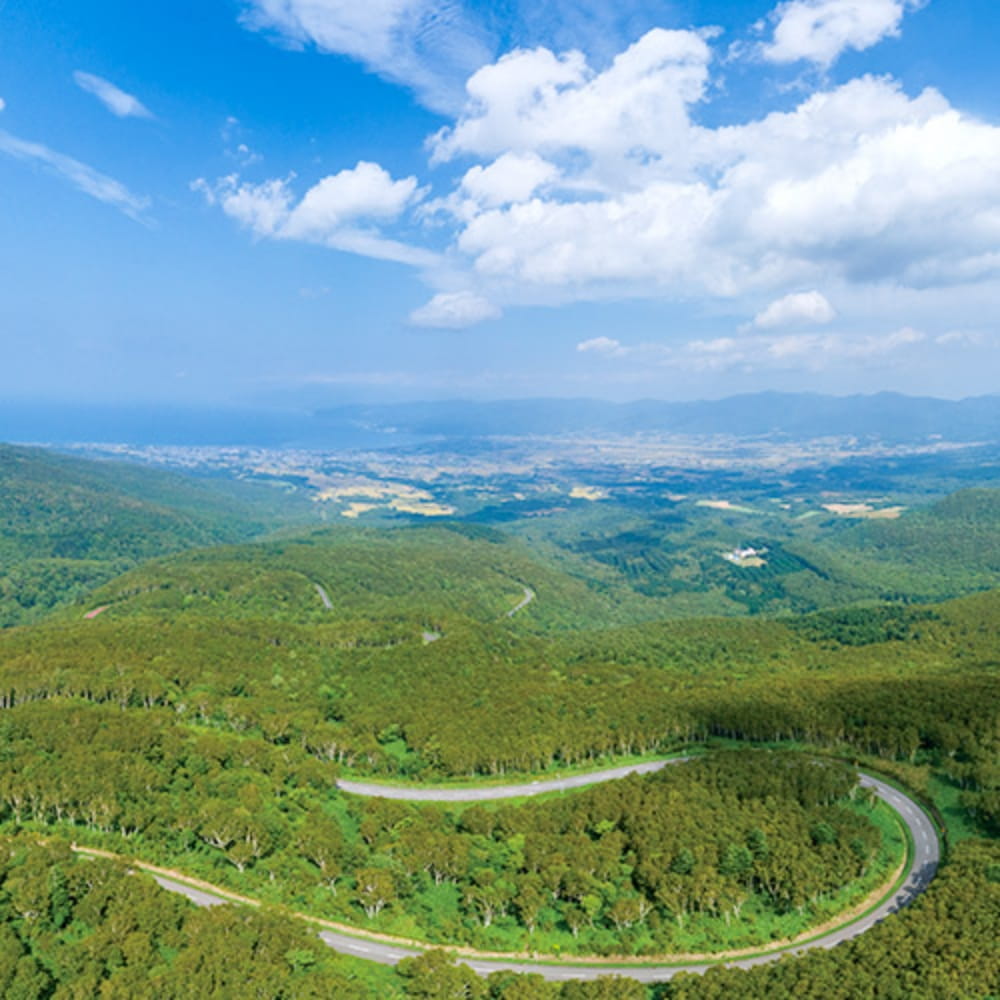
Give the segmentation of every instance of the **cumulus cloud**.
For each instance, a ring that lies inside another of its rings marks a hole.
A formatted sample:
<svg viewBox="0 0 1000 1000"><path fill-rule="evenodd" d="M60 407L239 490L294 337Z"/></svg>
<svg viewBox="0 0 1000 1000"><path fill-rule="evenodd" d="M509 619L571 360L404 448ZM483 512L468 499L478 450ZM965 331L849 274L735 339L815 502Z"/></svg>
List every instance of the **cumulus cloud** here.
<svg viewBox="0 0 1000 1000"><path fill-rule="evenodd" d="M467 15L457 0L328 0L246 0L242 19L245 26L277 35L284 43L298 46L315 45L320 51L343 54L355 59L387 79L412 87L427 105L437 110L452 110L461 100L461 81L492 57L493 49L481 26Z"/></svg>
<svg viewBox="0 0 1000 1000"><path fill-rule="evenodd" d="M152 114L146 106L134 96L122 90L104 78L82 71L76 71L73 75L74 82L83 90L93 95L113 114L119 117L153 118Z"/></svg>
<svg viewBox="0 0 1000 1000"><path fill-rule="evenodd" d="M4 110L6 106L6 101L2 98L0 98L0 111Z"/></svg>
<svg viewBox="0 0 1000 1000"><path fill-rule="evenodd" d="M600 79L579 71L575 83L533 89L509 123L504 141L562 166L558 189L510 205L486 205L462 222L456 241L480 276L591 293L602 285L612 293L730 296L833 277L851 282L893 281L917 288L997 273L1000 220L999 128L962 115L933 89L909 98L893 80L865 77L808 97L795 108L740 125L708 130L674 114L693 93L684 86L647 105L648 118L623 127L617 110L603 119L590 113L591 129L577 132L570 115L552 113L550 104L570 105L574 95L590 94ZM495 118L493 105L474 102L467 117L436 139L436 151L489 151L494 140L478 124ZM672 131L660 116L666 105L676 126ZM635 105L628 113L640 118L643 108Z"/></svg>
<svg viewBox="0 0 1000 1000"><path fill-rule="evenodd" d="M776 63L787 63L806 60L828 68L846 49L865 50L887 37L897 36L906 9L916 6L915 0L790 0L777 6L772 16L775 23L772 41L762 47L763 58Z"/></svg>
<svg viewBox="0 0 1000 1000"><path fill-rule="evenodd" d="M676 148L678 136L688 129L688 106L704 97L711 52L702 33L653 29L615 58L604 72L594 72L581 52L573 51L558 55L545 48L516 51L477 71L467 82L468 103L455 126L441 130L432 140L433 157L440 162L462 154L498 156L508 152L564 153L581 150L595 160L629 158L640 161L650 154L662 158Z"/></svg>
<svg viewBox="0 0 1000 1000"><path fill-rule="evenodd" d="M219 205L226 214L260 237L282 240L302 240L361 255L426 267L436 260L435 255L384 236L376 224L393 221L422 196L415 177L394 180L379 164L361 161L355 167L321 179L297 202L291 187L291 179L271 179L255 184L240 181L238 175L230 175L212 185L199 178L191 187L202 193L210 204Z"/></svg>
<svg viewBox="0 0 1000 1000"><path fill-rule="evenodd" d="M353 169L346 169L324 178L309 190L292 212L287 222L286 233L290 238L304 238L321 239L328 233L339 229L359 217L382 220L395 219L414 199L418 185L415 176L395 181L379 164L362 161Z"/></svg>
<svg viewBox="0 0 1000 1000"><path fill-rule="evenodd" d="M837 314L826 297L814 290L809 292L792 293L772 302L755 316L753 324L757 328L766 329L798 323L823 324L831 322Z"/></svg>
<svg viewBox="0 0 1000 1000"><path fill-rule="evenodd" d="M577 286L615 282L642 282L663 288L689 282L726 294L729 280L724 268L714 270L710 259L719 256L711 246L700 247L702 257L691 256L714 212L711 193L701 185L658 183L639 191L599 200L561 202L537 200L483 212L468 223L458 240L458 247L473 259L475 269L485 277L508 278L534 286Z"/></svg>
<svg viewBox="0 0 1000 1000"><path fill-rule="evenodd" d="M437 293L428 303L412 312L410 316L410 322L418 326L438 328L464 328L487 320L499 318L502 314L500 308L485 298L470 291Z"/></svg>
<svg viewBox="0 0 1000 1000"><path fill-rule="evenodd" d="M150 203L148 198L136 195L120 182L71 157L51 149L45 145L24 140L0 129L0 152L18 160L36 164L65 180L82 192L117 209L136 221L146 222L145 214Z"/></svg>
<svg viewBox="0 0 1000 1000"><path fill-rule="evenodd" d="M559 175L558 169L534 153L530 152L526 154L505 153L488 166L475 165L462 177L461 188L463 192L480 204L487 206L496 206L529 200L537 189L556 180Z"/></svg>
<svg viewBox="0 0 1000 1000"><path fill-rule="evenodd" d="M713 33L655 28L600 65L577 51L519 48L471 73L462 106L427 143L432 163L462 161L461 175L431 199L414 176L396 181L373 163L327 177L298 200L288 179L249 184L232 177L206 189L224 210L259 236L309 241L423 266L437 297L415 315L447 315L447 307L471 323L478 312L470 303L530 303L634 297L771 302L754 319L754 330L832 322L836 312L816 287L838 288L838 303L849 303L853 287L926 290L1000 278L1000 128L962 113L934 88L910 95L889 77L865 76L837 85L823 84L789 108L722 126L702 125L698 110L713 97ZM346 47L372 64L393 51L400 26L424 15L424 0L379 0L366 6L328 0L253 0L249 17L284 25L287 38L339 50ZM791 0L776 9L772 57L829 60L845 47L863 47L897 30L908 0ZM437 256L391 239L385 233L408 211L416 221L433 222L448 249Z"/></svg>

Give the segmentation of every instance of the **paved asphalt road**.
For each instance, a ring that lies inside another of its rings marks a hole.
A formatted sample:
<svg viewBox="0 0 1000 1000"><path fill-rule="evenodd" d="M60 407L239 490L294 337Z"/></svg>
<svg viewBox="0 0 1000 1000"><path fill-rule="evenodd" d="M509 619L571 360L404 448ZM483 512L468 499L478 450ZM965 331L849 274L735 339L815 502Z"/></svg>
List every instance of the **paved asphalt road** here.
<svg viewBox="0 0 1000 1000"><path fill-rule="evenodd" d="M232 901L225 898L203 890L195 888L179 881L163 876L154 874L153 878L160 886L167 890L184 896L197 905L205 907L225 904Z"/></svg>
<svg viewBox="0 0 1000 1000"><path fill-rule="evenodd" d="M507 617L512 618L518 612L524 608L534 600L536 596L535 592L529 588L525 586L523 590L524 595L521 601L513 608L506 613Z"/></svg>
<svg viewBox="0 0 1000 1000"><path fill-rule="evenodd" d="M702 973L716 964L745 968L776 960L786 954L798 954L813 948L829 948L861 934L914 899L930 882L939 864L940 846L935 829L924 812L907 796L877 778L861 773L861 785L870 788L897 812L912 834L915 851L912 866L906 880L893 896L863 918L810 942L746 959L736 959L723 963L676 965L543 964L505 959L485 959L462 957L462 961L478 973L485 975L502 970L539 974L549 980L592 979L602 976L620 975L648 983L663 981L680 972ZM391 797L425 801L470 801L537 794L544 791L572 788L621 777L629 773L654 771L685 758L613 769L556 781L539 782L526 786L506 786L483 789L395 789L399 794ZM419 951L379 941L323 930L319 935L326 944L340 952L384 964L395 964L405 957L417 955ZM198 905L215 905L227 901L209 893L157 875L156 880L166 889L182 893ZM387 795L385 786L341 782L342 787L357 794ZM376 789L365 793L363 788Z"/></svg>
<svg viewBox="0 0 1000 1000"><path fill-rule="evenodd" d="M388 785L369 782L359 782L342 779L336 783L341 790L355 795L430 802L462 802L491 800L539 795L548 792L574 789L621 778L633 773L643 774L658 771L669 764L681 762L689 758L679 757L664 761L655 761L581 774L565 778L534 781L526 784L487 786L475 788L445 787L423 787Z"/></svg>

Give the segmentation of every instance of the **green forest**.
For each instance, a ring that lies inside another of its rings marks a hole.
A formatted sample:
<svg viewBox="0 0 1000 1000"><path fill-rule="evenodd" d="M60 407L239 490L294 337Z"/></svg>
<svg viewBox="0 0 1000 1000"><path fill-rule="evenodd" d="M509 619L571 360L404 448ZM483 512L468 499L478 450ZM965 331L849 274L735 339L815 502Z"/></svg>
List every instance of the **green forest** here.
<svg viewBox="0 0 1000 1000"><path fill-rule="evenodd" d="M844 516L834 501L858 495L828 489L834 483L820 483L818 489L768 481L713 484L713 492L664 495L647 484L632 494L621 488L599 503L577 501L557 514L499 520L502 529L569 573L588 580L594 588L614 596L621 610L635 619L716 615L782 615L858 603L934 601L1000 585L1000 490L972 487L941 497L914 496L909 488L893 483L876 502L853 505L874 516ZM760 558L733 562L726 554L751 548ZM481 512L471 519L489 521Z"/></svg>
<svg viewBox="0 0 1000 1000"><path fill-rule="evenodd" d="M37 449L0 444L0 627L38 620L57 606L80 596L146 559L182 549L249 539L287 523L301 523L306 515L296 498L272 495L275 491L249 484L187 477L153 468L78 459Z"/></svg>
<svg viewBox="0 0 1000 1000"><path fill-rule="evenodd" d="M837 525L808 542L784 540L777 603L712 617L664 612L673 592L615 584L599 544L571 553L557 537L477 523L322 528L305 532L271 495L131 468L117 480L112 467L9 448L0 455L0 590L8 626L0 632L0 995L14 997L171 996L583 998L592 997L983 997L1000 992L1000 590L988 589L998 568L1000 503L992 490L969 490L898 519ZM861 902L896 872L909 847L893 814L857 785L857 764L901 782L928 807L945 836L946 860L926 894L848 944L744 971L721 969L649 987L624 980L554 983L498 971L484 979L437 950L389 969L330 952L291 910L438 946L570 956L663 956L759 947L804 933ZM569 793L488 804L418 804L349 795L335 785L343 777L453 785L548 776L679 752L695 756L682 764ZM264 901L264 908L195 908L119 862L73 855L70 842L165 866ZM788 579L806 572L841 597L788 602ZM724 573L744 571L719 559L716 521L705 547ZM777 539L736 535L734 543L778 547ZM848 575L846 565L864 592L846 600Z"/></svg>

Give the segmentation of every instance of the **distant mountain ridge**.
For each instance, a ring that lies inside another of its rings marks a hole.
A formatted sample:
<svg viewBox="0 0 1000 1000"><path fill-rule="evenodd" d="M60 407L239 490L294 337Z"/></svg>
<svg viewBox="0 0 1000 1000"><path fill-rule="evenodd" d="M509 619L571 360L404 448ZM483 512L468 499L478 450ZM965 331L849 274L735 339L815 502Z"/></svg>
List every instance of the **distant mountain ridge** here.
<svg viewBox="0 0 1000 1000"><path fill-rule="evenodd" d="M125 442L134 444L223 445L349 449L401 447L445 439L462 440L503 436L559 436L573 434L657 434L773 436L796 440L830 436L872 438L895 443L922 442L937 435L952 441L997 441L1000 437L1000 394L953 400L909 396L892 392L842 397L810 393L760 392L712 400L677 402L650 399L621 403L589 399L542 398L494 401L463 400L319 406L308 404L278 408L211 408L150 406L0 404L0 439L34 443Z"/></svg>
<svg viewBox="0 0 1000 1000"><path fill-rule="evenodd" d="M621 403L588 400L535 399L492 402L439 402L343 407L318 411L316 417L331 427L350 423L417 435L453 437L587 433L622 433L730 434L738 436L780 436L795 439L845 435L899 441L921 440L936 435L955 440L995 440L1000 432L1000 394L954 401L889 393L837 397L806 393L764 392L696 402L641 401Z"/></svg>

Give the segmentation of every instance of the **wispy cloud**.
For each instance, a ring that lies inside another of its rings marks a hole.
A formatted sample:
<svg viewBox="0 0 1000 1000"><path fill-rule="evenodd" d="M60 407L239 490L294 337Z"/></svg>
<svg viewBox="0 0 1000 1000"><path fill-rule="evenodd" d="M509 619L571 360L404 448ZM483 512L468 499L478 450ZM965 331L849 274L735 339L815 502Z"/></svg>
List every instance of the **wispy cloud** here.
<svg viewBox="0 0 1000 1000"><path fill-rule="evenodd" d="M577 343L575 350L602 358L641 364L642 368L658 367L691 371L774 370L816 372L840 365L871 365L877 363L891 364L893 358L904 356L915 347L928 341L925 334L908 326L894 331L880 334L814 333L798 333L777 335L729 336L692 340L680 345L646 342L631 345L603 336Z"/></svg>
<svg viewBox="0 0 1000 1000"><path fill-rule="evenodd" d="M146 212L150 204L149 198L136 195L120 182L98 171L84 163L41 144L24 140L0 129L0 152L18 160L37 164L65 180L84 193L117 209L136 221L148 224Z"/></svg>
<svg viewBox="0 0 1000 1000"><path fill-rule="evenodd" d="M249 167L261 160L262 156L249 146L244 134L245 130L237 117L231 115L226 118L220 132L220 136L224 145L224 152L226 156L238 162L241 167Z"/></svg>
<svg viewBox="0 0 1000 1000"><path fill-rule="evenodd" d="M555 50L579 50L598 63L608 62L630 43L650 29L673 19L663 0L548 0L544 4L534 0L509 0L503 3L482 6L481 11L492 37L496 37L500 51L543 46Z"/></svg>
<svg viewBox="0 0 1000 1000"><path fill-rule="evenodd" d="M143 103L134 96L124 91L109 81L96 75L77 70L73 75L74 82L84 91L93 95L113 114L119 117L153 118L153 114Z"/></svg>
<svg viewBox="0 0 1000 1000"><path fill-rule="evenodd" d="M583 0L507 0L489 5L468 0L279 0L243 0L242 24L251 29L271 34L283 44L294 47L316 46L319 50L349 56L384 78L411 88L425 105L437 111L456 111L464 100L464 83L471 74L506 51L544 46L560 51L579 49L599 61L607 61L632 41L664 19L663 0Z"/></svg>
<svg viewBox="0 0 1000 1000"><path fill-rule="evenodd" d="M284 43L299 47L312 45L324 52L337 53L354 58L382 77L412 88L426 105L436 110L453 110L462 103L464 80L476 69L493 58L496 52L481 21L469 14L458 0L317 0L244 0L243 25L278 36Z"/></svg>

